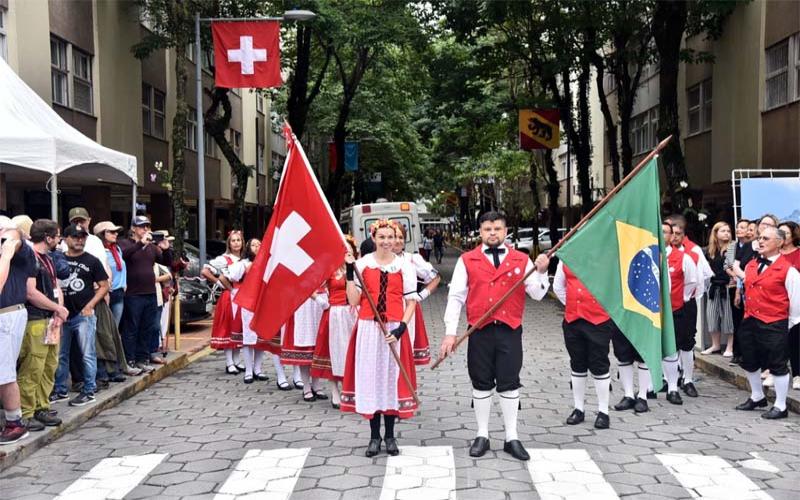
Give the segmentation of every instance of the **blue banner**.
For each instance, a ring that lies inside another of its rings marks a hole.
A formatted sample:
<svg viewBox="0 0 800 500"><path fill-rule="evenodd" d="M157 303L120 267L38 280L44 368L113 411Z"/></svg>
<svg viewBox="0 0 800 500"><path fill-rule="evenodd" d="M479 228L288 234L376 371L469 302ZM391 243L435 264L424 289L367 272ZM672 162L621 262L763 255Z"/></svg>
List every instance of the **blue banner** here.
<svg viewBox="0 0 800 500"><path fill-rule="evenodd" d="M345 142L344 149L344 164L346 172L355 172L358 170L359 142Z"/></svg>

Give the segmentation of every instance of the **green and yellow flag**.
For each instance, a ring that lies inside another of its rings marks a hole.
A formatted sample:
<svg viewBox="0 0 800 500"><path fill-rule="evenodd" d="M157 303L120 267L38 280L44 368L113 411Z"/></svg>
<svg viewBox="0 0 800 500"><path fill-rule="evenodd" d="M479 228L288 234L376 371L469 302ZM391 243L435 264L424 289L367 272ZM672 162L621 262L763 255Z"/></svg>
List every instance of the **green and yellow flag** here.
<svg viewBox="0 0 800 500"><path fill-rule="evenodd" d="M655 391L660 388L662 358L676 352L670 295L667 260L663 238L660 213L660 194L657 159L653 159L637 174L561 247L556 254L584 284L635 347L650 369Z"/></svg>

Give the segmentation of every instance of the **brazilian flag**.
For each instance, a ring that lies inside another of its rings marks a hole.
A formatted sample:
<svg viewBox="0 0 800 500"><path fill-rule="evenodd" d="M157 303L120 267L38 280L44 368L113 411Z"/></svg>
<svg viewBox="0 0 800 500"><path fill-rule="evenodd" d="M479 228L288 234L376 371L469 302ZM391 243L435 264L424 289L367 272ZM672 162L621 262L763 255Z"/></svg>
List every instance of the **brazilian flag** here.
<svg viewBox="0 0 800 500"><path fill-rule="evenodd" d="M656 391L660 388L662 358L676 352L667 263L660 216L660 194L657 159L653 158L555 253L572 271L601 304L623 333L632 343L649 367Z"/></svg>

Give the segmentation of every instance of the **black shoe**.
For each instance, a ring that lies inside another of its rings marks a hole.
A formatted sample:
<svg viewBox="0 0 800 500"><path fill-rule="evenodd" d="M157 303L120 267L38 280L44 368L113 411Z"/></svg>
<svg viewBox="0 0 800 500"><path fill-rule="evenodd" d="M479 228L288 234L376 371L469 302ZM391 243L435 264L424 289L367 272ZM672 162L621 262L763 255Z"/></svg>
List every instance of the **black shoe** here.
<svg viewBox="0 0 800 500"><path fill-rule="evenodd" d="M583 411L576 409L575 408L567 419L565 424L572 425L576 425L581 423L585 420L585 415Z"/></svg>
<svg viewBox="0 0 800 500"><path fill-rule="evenodd" d="M658 392L660 393L664 393L668 392L668 383L665 381L664 380L661 388L660 388Z"/></svg>
<svg viewBox="0 0 800 500"><path fill-rule="evenodd" d="M234 365L228 365L225 370L226 374L233 375L237 375L240 373L239 372L238 368Z"/></svg>
<svg viewBox="0 0 800 500"><path fill-rule="evenodd" d="M255 379L259 381L268 381L269 379L269 378L266 374L262 373L258 373L256 374L255 375Z"/></svg>
<svg viewBox="0 0 800 500"><path fill-rule="evenodd" d="M79 382L73 384L70 389L70 392L74 392L81 393L83 388L84 383L83 382Z"/></svg>
<svg viewBox="0 0 800 500"><path fill-rule="evenodd" d="M34 419L40 422L46 426L56 426L61 425L62 421L61 419L53 415L50 415L50 412L43 410L39 410L34 413Z"/></svg>
<svg viewBox="0 0 800 500"><path fill-rule="evenodd" d="M289 382L285 381L283 382L276 382L276 384L279 390L283 391L287 391L292 390L292 387Z"/></svg>
<svg viewBox="0 0 800 500"><path fill-rule="evenodd" d="M618 404L614 406L614 410L619 411L624 411L632 409L635 407L636 401L634 398L628 397L624 397Z"/></svg>
<svg viewBox="0 0 800 500"><path fill-rule="evenodd" d="M37 432L45 430L45 425L34 418L28 419L22 419L22 422L28 431L33 432Z"/></svg>
<svg viewBox="0 0 800 500"><path fill-rule="evenodd" d="M109 388L110 384L109 385L109 380L105 379L101 379L96 381L96 391L98 392Z"/></svg>
<svg viewBox="0 0 800 500"><path fill-rule="evenodd" d="M474 440L469 450L469 455L472 457L482 457L490 448L490 443L487 437L478 436Z"/></svg>
<svg viewBox="0 0 800 500"><path fill-rule="evenodd" d="M730 366L739 365L741 364L742 360L741 356L734 356L729 360L729 364Z"/></svg>
<svg viewBox="0 0 800 500"><path fill-rule="evenodd" d="M313 391L312 389L312 392L316 400L327 400L329 399L327 395L326 395L320 391Z"/></svg>
<svg viewBox="0 0 800 500"><path fill-rule="evenodd" d="M303 400L306 402L313 402L317 400L317 398L313 392L306 394L305 392L303 395Z"/></svg>
<svg viewBox="0 0 800 500"><path fill-rule="evenodd" d="M242 365L238 364L234 365L234 366L238 371L238 372L242 373L246 371L246 367Z"/></svg>
<svg viewBox="0 0 800 500"><path fill-rule="evenodd" d="M385 438L384 441L386 448L387 454L391 456L395 456L399 455L399 449L397 444L397 440L394 438Z"/></svg>
<svg viewBox="0 0 800 500"><path fill-rule="evenodd" d="M83 406L95 402L95 398L94 394L88 394L82 393L69 401L69 406Z"/></svg>
<svg viewBox="0 0 800 500"><path fill-rule="evenodd" d="M782 419L788 417L788 409L780 410L773 406L770 410L761 414L761 418L768 419ZM31 430L33 429L28 429Z"/></svg>
<svg viewBox="0 0 800 500"><path fill-rule="evenodd" d="M126 379L126 377L120 373L116 373L112 378L111 376L110 381L116 383L124 382Z"/></svg>
<svg viewBox="0 0 800 500"><path fill-rule="evenodd" d="M649 407L647 401L647 400L641 398L637 398L634 408L635 413L644 413L649 411Z"/></svg>
<svg viewBox="0 0 800 500"><path fill-rule="evenodd" d="M676 405L682 405L683 403L682 399L678 391L671 391L667 394L666 398L669 403Z"/></svg>
<svg viewBox="0 0 800 500"><path fill-rule="evenodd" d="M69 400L69 398L68 394L64 393L63 394L54 392L50 395L49 400L50 403L55 403L63 401Z"/></svg>
<svg viewBox="0 0 800 500"><path fill-rule="evenodd" d="M689 382L684 384L682 388L685 394L690 397L698 397L698 393L693 383Z"/></svg>
<svg viewBox="0 0 800 500"><path fill-rule="evenodd" d="M303 389L304 387L304 383L301 381L293 381L294 388L299 389Z"/></svg>
<svg viewBox="0 0 800 500"><path fill-rule="evenodd" d="M338 404L331 402L331 405L333 409L338 410L340 409L340 404Z"/></svg>
<svg viewBox="0 0 800 500"><path fill-rule="evenodd" d="M370 439L365 455L370 458L376 456L380 451L381 443L381 439Z"/></svg>
<svg viewBox="0 0 800 500"><path fill-rule="evenodd" d="M735 407L736 410L751 411L757 408L766 408L768 403L766 397L765 397L755 403L750 397L743 403Z"/></svg>
<svg viewBox="0 0 800 500"><path fill-rule="evenodd" d="M254 377L251 375L245 375L243 381L246 384L252 384L254 381Z"/></svg>
<svg viewBox="0 0 800 500"><path fill-rule="evenodd" d="M610 425L609 417L606 413L598 412L594 425L595 429L608 429Z"/></svg>
<svg viewBox="0 0 800 500"><path fill-rule="evenodd" d="M646 396L648 400L653 399L658 399L657 393L653 391L647 391L647 395Z"/></svg>
<svg viewBox="0 0 800 500"><path fill-rule="evenodd" d="M519 440L511 440L513 441L505 442L503 450L508 453L518 460L526 461L530 459L529 455L522 444Z"/></svg>

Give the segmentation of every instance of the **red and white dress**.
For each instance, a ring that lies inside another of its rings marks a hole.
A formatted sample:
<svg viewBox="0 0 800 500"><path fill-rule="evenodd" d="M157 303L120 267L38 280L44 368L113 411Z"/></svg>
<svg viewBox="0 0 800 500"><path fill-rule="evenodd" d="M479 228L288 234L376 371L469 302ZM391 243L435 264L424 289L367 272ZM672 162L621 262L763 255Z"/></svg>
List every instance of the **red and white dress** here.
<svg viewBox="0 0 800 500"><path fill-rule="evenodd" d="M241 326L234 324L238 306L232 303L240 283L230 277L232 266L241 260L237 256L226 253L211 260L206 266L219 276L224 276L233 284L233 291L224 290L216 303L212 327L211 348L220 350L241 348L242 344Z"/></svg>
<svg viewBox="0 0 800 500"><path fill-rule="evenodd" d="M232 302L233 316L232 328L234 335L241 335L242 346L252 347L257 350L270 352L276 354L280 354L281 347L280 342L280 334L267 341L261 338L249 326L252 321L254 314L253 312ZM243 284L247 270L251 263L250 259L243 259L228 267L229 279ZM231 299L233 302L233 295Z"/></svg>
<svg viewBox="0 0 800 500"><path fill-rule="evenodd" d="M379 325L375 320L366 296L362 293L357 326L350 340L347 355L341 398L341 411L356 412L367 418L372 418L376 412L407 418L412 417L417 408L411 392L416 390L416 376L410 335L402 335L399 341L393 344L405 369L409 376L412 387L408 387L405 382L385 340ZM405 306L405 297L416 293L416 275L413 265L407 260L397 256L388 265L380 266L375 260L374 254L368 254L357 261L356 265L361 272L368 290L385 320L387 329L396 328L402 320Z"/></svg>
<svg viewBox="0 0 800 500"><path fill-rule="evenodd" d="M349 306L346 295L346 284L344 272L338 271L327 281L330 308L324 311L317 336L310 373L312 377L341 381L344 375L347 350L352 333L356 324L358 311L357 307Z"/></svg>
<svg viewBox="0 0 800 500"><path fill-rule="evenodd" d="M280 356L281 364L288 365L311 366L319 327L324 312L329 306L327 292L323 289L318 289L316 298L309 298L301 305L282 329L282 342Z"/></svg>
<svg viewBox="0 0 800 500"><path fill-rule="evenodd" d="M430 347L421 304L418 297L415 312L410 321L408 327L414 351L414 363L417 365L427 365L430 361ZM403 252L402 257L413 264L417 279L427 286L438 274L430 262L426 261L420 254L415 254Z"/></svg>

